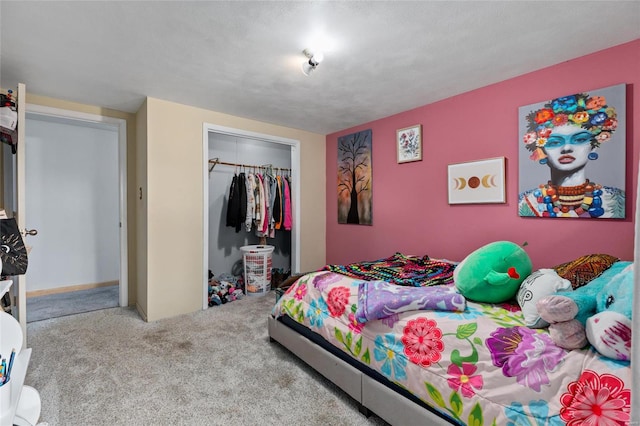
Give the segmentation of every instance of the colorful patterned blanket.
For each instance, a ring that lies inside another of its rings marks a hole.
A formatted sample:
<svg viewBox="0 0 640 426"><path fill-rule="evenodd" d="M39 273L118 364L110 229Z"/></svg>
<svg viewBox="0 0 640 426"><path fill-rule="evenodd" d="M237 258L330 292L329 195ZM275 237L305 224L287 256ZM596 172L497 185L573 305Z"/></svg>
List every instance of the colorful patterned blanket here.
<svg viewBox="0 0 640 426"><path fill-rule="evenodd" d="M346 265L327 265L321 270L335 272L350 277L370 281L378 280L393 283L397 285L420 287L453 283L453 274L456 264L448 261L431 259L426 255L421 257L405 255L401 253L396 253L392 256L377 260L354 263Z"/></svg>
<svg viewBox="0 0 640 426"><path fill-rule="evenodd" d="M461 312L434 310L412 310L361 323L355 318L359 303L358 298L361 281L334 273L315 272L299 279L277 302L272 312L274 316L286 315L316 333L354 359L379 373L451 419L451 423L468 425L561 426L620 426L632 424L630 394L632 374L630 363L604 358L591 348L568 351L556 346L546 329L532 329L525 326L524 318L517 304L494 305L467 301L465 310Z"/></svg>

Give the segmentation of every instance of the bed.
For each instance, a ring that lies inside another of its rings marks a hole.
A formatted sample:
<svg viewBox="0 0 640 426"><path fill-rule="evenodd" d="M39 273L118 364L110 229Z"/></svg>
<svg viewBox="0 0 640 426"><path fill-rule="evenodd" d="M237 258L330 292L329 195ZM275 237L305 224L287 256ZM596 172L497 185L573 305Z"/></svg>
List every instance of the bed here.
<svg viewBox="0 0 640 426"><path fill-rule="evenodd" d="M477 303L459 298L450 275L456 263L441 260L421 278L413 264L400 279L393 268L381 268L381 274L371 274L371 262L331 268L303 275L277 301L268 319L269 335L354 398L365 416L372 412L393 425L459 424L488 425L579 425L593 419L593 409L609 417L612 425L628 423L630 408L631 371L630 363L604 358L591 348L568 351L555 346L546 330L526 327L518 302L497 304ZM414 279L427 280L430 288L438 288L437 307L422 300L406 302L405 293L390 302L380 294L419 291ZM402 256L403 260L434 263L427 257L416 258ZM582 401L581 409L576 409L575 401Z"/></svg>

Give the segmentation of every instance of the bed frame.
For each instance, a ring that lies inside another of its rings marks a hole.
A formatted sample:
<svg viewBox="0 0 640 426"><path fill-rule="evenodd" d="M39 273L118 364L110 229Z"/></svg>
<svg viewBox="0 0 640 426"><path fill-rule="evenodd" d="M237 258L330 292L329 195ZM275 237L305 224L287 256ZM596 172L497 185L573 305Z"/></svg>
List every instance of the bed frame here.
<svg viewBox="0 0 640 426"><path fill-rule="evenodd" d="M358 403L359 411L367 417L374 413L392 425L421 425L448 426L458 423L446 419L441 415L414 400L408 395L403 395L401 388L391 389L394 385L385 379L381 380L368 372L360 370L330 351L270 315L268 319L268 329L270 340L278 342L307 364L340 388Z"/></svg>

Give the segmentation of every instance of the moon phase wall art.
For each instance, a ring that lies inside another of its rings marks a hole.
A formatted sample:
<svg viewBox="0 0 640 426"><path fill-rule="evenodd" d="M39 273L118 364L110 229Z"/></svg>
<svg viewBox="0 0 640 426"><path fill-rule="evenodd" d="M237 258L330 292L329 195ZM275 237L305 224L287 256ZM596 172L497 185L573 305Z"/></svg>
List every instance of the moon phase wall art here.
<svg viewBox="0 0 640 426"><path fill-rule="evenodd" d="M505 188L505 157L498 157L489 159L460 163L452 164L448 166L448 200L449 204L506 203Z"/></svg>

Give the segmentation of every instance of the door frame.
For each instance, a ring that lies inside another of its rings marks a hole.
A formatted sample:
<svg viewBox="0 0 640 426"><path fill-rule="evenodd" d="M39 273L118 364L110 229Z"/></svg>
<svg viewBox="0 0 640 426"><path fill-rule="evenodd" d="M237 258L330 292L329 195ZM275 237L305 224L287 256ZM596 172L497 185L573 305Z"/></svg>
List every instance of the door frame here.
<svg viewBox="0 0 640 426"><path fill-rule="evenodd" d="M81 122L105 125L118 131L119 207L120 228L119 237L120 260L119 275L119 304L122 308L128 306L128 227L127 204L127 139L126 120L118 118L103 116L95 114L81 112L27 103L26 108L26 114L37 116L53 117L65 120L71 122Z"/></svg>
<svg viewBox="0 0 640 426"><path fill-rule="evenodd" d="M301 192L300 183L300 141L292 139L212 124L204 122L203 127L203 230L204 237L202 282L203 294L203 310L208 309L208 267L209 245L209 217L208 213L209 203L209 134L213 133L286 145L290 146L291 158L291 175L294 182L292 194L292 214L293 220L291 248L291 271L299 271L300 267L300 196Z"/></svg>

